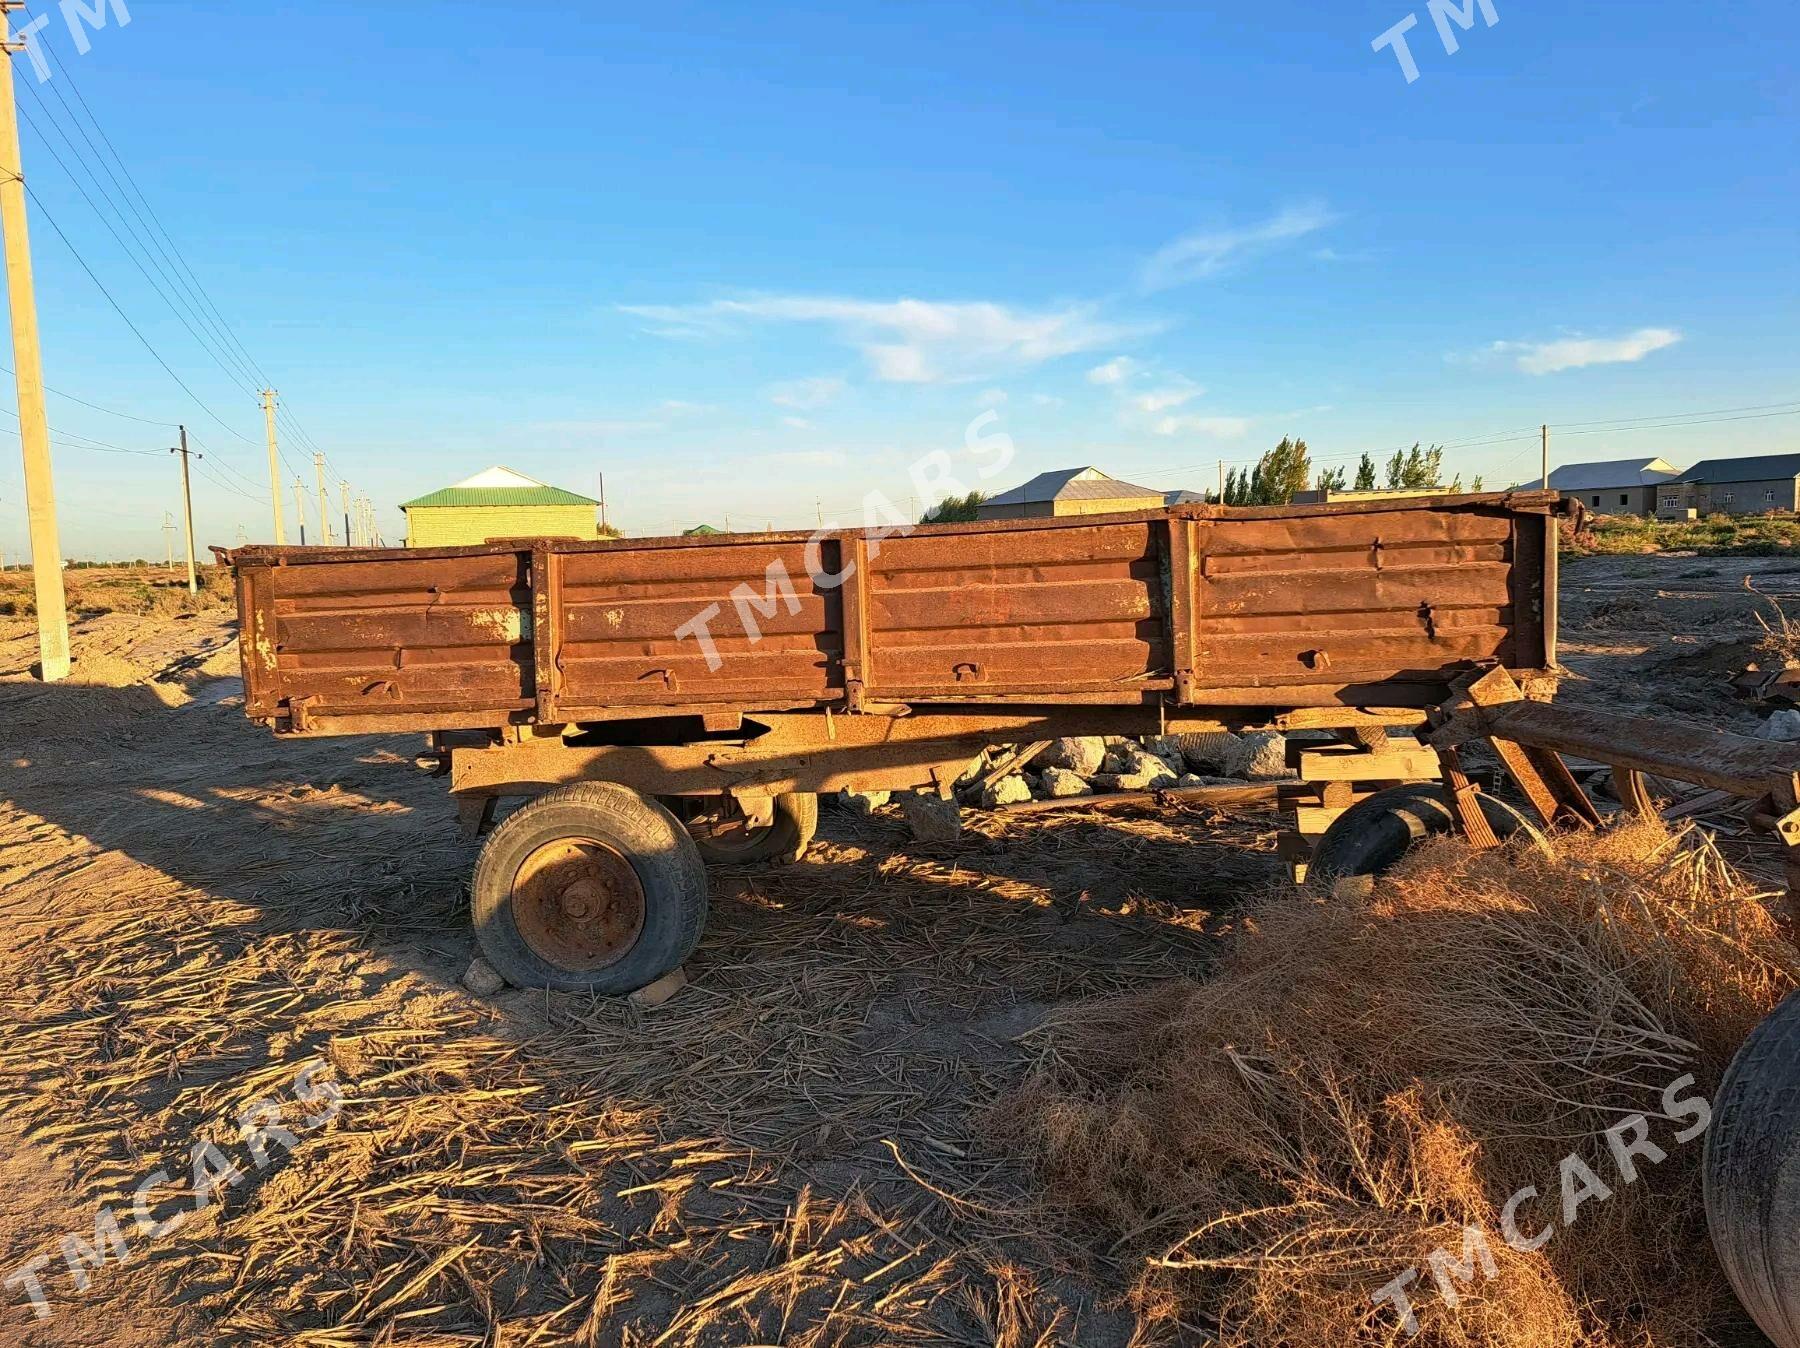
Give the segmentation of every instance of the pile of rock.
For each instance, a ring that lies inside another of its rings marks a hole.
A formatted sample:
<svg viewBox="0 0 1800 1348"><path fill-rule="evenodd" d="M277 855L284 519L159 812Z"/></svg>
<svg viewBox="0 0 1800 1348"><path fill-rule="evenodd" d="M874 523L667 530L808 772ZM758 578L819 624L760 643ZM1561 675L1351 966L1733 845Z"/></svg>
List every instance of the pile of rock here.
<svg viewBox="0 0 1800 1348"><path fill-rule="evenodd" d="M1221 732L1132 739L1123 737L1072 737L1058 740L1023 769L986 786L978 803L987 808L1034 799L1072 798L1096 794L1219 785L1236 785L1289 778L1284 736L1269 731L1239 735Z"/></svg>
<svg viewBox="0 0 1800 1348"><path fill-rule="evenodd" d="M1113 736L1070 737L1057 740L1019 770L984 783L990 765L987 756L977 759L959 782L957 794L961 803L989 810L1034 800L1079 798L1098 794L1209 786L1238 786L1293 778L1286 763L1286 737L1276 732L1220 732L1135 738ZM842 805L865 816L891 803L900 809L921 841L948 841L960 832L959 800L943 801L927 793L878 792L841 793ZM995 761L1009 750L994 750Z"/></svg>

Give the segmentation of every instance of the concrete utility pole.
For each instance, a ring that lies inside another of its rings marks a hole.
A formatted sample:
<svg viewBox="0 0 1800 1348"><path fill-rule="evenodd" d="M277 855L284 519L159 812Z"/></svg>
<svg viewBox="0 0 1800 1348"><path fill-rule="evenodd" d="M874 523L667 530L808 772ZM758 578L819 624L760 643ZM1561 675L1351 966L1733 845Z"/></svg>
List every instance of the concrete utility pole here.
<svg viewBox="0 0 1800 1348"><path fill-rule="evenodd" d="M306 547L306 521L304 512L305 490L301 479L297 473L294 478L293 487L296 510L296 517L299 536L299 546Z"/></svg>
<svg viewBox="0 0 1800 1348"><path fill-rule="evenodd" d="M314 461L317 483L321 541L323 545L330 546L334 541L329 512L329 499L324 468L324 455L320 452L315 452Z"/></svg>
<svg viewBox="0 0 1800 1348"><path fill-rule="evenodd" d="M165 533L166 551L166 565L168 570L174 571L173 552L173 535L175 526L172 513L165 511L162 528Z"/></svg>
<svg viewBox="0 0 1800 1348"><path fill-rule="evenodd" d="M350 502L350 489L347 481L340 480L340 487L344 528L344 534L346 546L356 546L356 541L351 525Z"/></svg>
<svg viewBox="0 0 1800 1348"><path fill-rule="evenodd" d="M185 425L179 427L181 445L169 451L181 456L182 481L187 567L187 584L191 594L198 592L189 468L190 452L188 448ZM193 454L192 458L203 458L203 455Z"/></svg>
<svg viewBox="0 0 1800 1348"><path fill-rule="evenodd" d="M276 546L286 544L281 499L281 487L278 463L279 455L275 422L277 392L266 388L261 395L265 413L268 457L271 485L271 494Z"/></svg>
<svg viewBox="0 0 1800 1348"><path fill-rule="evenodd" d="M1549 478L1550 471L1549 464L1549 426L1545 423L1542 427L1542 472L1539 486L1547 491L1550 487Z"/></svg>
<svg viewBox="0 0 1800 1348"><path fill-rule="evenodd" d="M1218 502L1223 504L1225 496L1225 461L1221 458L1218 462Z"/></svg>
<svg viewBox="0 0 1800 1348"><path fill-rule="evenodd" d="M10 13L25 8L25 0L0 0L0 228L3 232L30 541L38 625L41 678L48 683L66 678L70 671L70 649L45 400L27 222L27 198L18 128L12 57L28 46L11 40Z"/></svg>

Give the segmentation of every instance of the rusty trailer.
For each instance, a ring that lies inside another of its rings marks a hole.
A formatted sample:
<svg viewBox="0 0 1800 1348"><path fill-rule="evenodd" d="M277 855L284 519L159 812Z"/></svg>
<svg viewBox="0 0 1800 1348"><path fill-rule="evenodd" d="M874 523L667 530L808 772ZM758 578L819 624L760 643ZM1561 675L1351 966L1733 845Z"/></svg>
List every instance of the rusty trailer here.
<svg viewBox="0 0 1800 1348"><path fill-rule="evenodd" d="M476 925L491 963L515 982L611 993L631 991L678 967L697 939L705 902L700 863L796 857L811 839L821 792L918 789L945 796L983 748L1081 735L1141 736L1223 729L1327 730L1370 743L1403 727L1437 750L1436 805L1378 790L1326 827L1314 868L1342 872L1385 864L1369 822L1405 808L1487 845L1520 821L1462 770L1460 745L1487 740L1541 821L1590 827L1600 819L1557 751L1611 762L1626 806L1647 809L1642 772L1693 780L1764 800L1761 816L1795 843L1800 753L1662 723L1640 727L1553 707L1559 500L1555 493L1513 493L1246 509L1201 505L1134 514L903 528L582 542L532 538L437 550L245 548L225 555L237 572L247 713L284 737L422 732L472 832L489 832L501 798L533 798L490 835L476 879ZM653 875L646 854L674 860ZM1363 789L1383 781L1372 760Z"/></svg>
<svg viewBox="0 0 1800 1348"><path fill-rule="evenodd" d="M583 542L531 539L418 551L246 548L223 555L237 569L247 713L282 736L425 733L472 830L488 832L471 886L475 929L487 960L512 982L616 995L674 972L697 945L706 913L705 861L797 857L813 834L819 793L846 788L949 792L975 753L994 744L1030 745L1065 735L1127 735L1260 727L1335 731L1345 742L1378 749L1396 727L1420 742L1353 767L1329 761L1316 813L1331 819L1308 856L1315 877L1371 874L1425 833L1454 830L1481 847L1533 822L1477 783L1461 751L1485 742L1542 827L1595 828L1602 816L1561 755L1610 764L1622 809L1651 810L1646 772L1756 801L1751 815L1787 849L1790 912L1800 885L1800 749L1678 724L1554 706L1559 498L1548 492L1275 508L1184 507L1141 514L845 532ZM1716 1249L1745 1302L1782 1345L1800 1345L1800 1290L1770 1273L1791 1263L1799 1201L1800 1099L1800 996L1753 1034L1721 1088L1707 1158L1707 1203ZM1436 782L1381 786L1381 760L1419 764L1422 744L1436 750ZM500 797L532 798L488 831Z"/></svg>

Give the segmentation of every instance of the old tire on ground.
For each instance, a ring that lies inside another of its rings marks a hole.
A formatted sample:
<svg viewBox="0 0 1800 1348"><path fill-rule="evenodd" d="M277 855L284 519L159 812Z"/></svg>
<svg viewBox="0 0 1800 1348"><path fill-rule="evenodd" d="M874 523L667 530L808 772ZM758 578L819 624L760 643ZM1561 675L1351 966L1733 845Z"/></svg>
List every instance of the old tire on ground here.
<svg viewBox="0 0 1800 1348"><path fill-rule="evenodd" d="M1376 875L1392 866L1416 843L1425 838L1455 831L1455 815L1446 790L1435 783L1416 783L1385 789L1350 807L1332 823L1315 847L1308 873L1324 877ZM1521 813L1484 792L1479 798L1484 815L1500 839L1532 826Z"/></svg>
<svg viewBox="0 0 1800 1348"><path fill-rule="evenodd" d="M703 860L708 865L742 864L772 860L790 863L799 860L817 832L819 805L816 793L790 793L776 797L773 819L767 827L755 828L745 825L742 813L730 796L670 798L662 802L686 824Z"/></svg>
<svg viewBox="0 0 1800 1348"><path fill-rule="evenodd" d="M1738 1297L1767 1336L1782 1348L1800 1348L1800 993L1792 994L1754 1030L1733 1060L1720 1087L1706 1141L1704 1173L1705 1206L1713 1245Z"/></svg>
<svg viewBox="0 0 1800 1348"><path fill-rule="evenodd" d="M475 868L472 890L473 926L484 957L509 984L616 996L637 990L680 967L698 943L707 913L706 875L696 847L681 823L663 807L622 786L591 782L564 787L537 798L505 819L488 837Z"/></svg>

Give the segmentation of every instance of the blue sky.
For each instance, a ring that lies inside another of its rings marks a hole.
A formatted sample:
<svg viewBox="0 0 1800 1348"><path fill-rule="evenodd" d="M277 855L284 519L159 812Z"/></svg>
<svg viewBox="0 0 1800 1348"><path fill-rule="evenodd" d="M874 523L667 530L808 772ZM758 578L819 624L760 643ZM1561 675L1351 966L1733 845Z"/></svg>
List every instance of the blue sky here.
<svg viewBox="0 0 1800 1348"><path fill-rule="evenodd" d="M203 476L195 502L203 543L270 535L259 409L176 318L74 186L100 154L74 134L78 90L219 309L308 435L402 533L397 503L499 462L589 494L604 471L612 517L631 533L847 518L869 488L909 507L907 465L929 448L960 449L970 419L992 407L1018 453L1000 488L1044 469L1086 463L1155 487L1208 487L1218 459L1251 460L1287 433L1305 436L1321 464L1420 440L1451 443L1450 462L1494 486L1536 475L1536 424L1553 422L1556 460L1800 449L1800 416L1634 431L1579 424L1800 402L1800 12L1787 2L1564 7L1500 0L1446 53L1425 0L1239 5L616 6L140 0L77 51L51 0L33 0L67 72L43 86L19 63L27 176L42 205L33 225L48 384L95 405L190 427L230 491ZM57 449L64 549L73 555L158 555L178 482L170 458ZM66 436L161 451L173 432L51 397L51 423ZM14 556L25 539L17 457L0 454L0 545ZM158 367L56 236L52 217L195 398ZM1372 42L1411 12L1416 82ZM289 458L311 478L310 450L289 434Z"/></svg>

